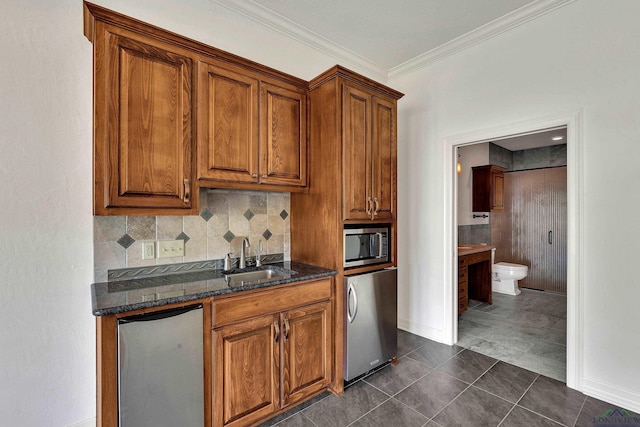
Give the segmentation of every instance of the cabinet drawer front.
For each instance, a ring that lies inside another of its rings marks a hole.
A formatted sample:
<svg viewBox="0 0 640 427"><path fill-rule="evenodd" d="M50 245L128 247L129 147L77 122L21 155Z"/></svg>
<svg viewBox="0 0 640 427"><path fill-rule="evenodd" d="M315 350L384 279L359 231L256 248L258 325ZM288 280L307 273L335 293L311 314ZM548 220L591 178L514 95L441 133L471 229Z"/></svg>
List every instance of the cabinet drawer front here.
<svg viewBox="0 0 640 427"><path fill-rule="evenodd" d="M331 296L331 278L291 285L285 288L275 289L252 293L248 295L234 296L213 301L213 307L212 326L215 327L253 317L281 311L319 301L328 300Z"/></svg>
<svg viewBox="0 0 640 427"><path fill-rule="evenodd" d="M468 306L467 302L467 298L466 297L464 298L459 298L458 313L459 314L460 314L467 310L467 306Z"/></svg>
<svg viewBox="0 0 640 427"><path fill-rule="evenodd" d="M468 263L471 264L489 260L491 259L491 251L484 251L478 253L467 255Z"/></svg>
<svg viewBox="0 0 640 427"><path fill-rule="evenodd" d="M461 298L463 297L466 298L468 297L468 286L467 282L463 282L458 284L458 297Z"/></svg>

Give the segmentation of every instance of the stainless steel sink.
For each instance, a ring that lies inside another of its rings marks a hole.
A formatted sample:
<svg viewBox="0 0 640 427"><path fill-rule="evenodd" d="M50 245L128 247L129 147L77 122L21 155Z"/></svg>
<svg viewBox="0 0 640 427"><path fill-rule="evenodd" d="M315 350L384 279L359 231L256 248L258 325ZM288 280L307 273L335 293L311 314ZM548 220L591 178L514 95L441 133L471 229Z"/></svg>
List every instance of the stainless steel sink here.
<svg viewBox="0 0 640 427"><path fill-rule="evenodd" d="M238 285L238 284L242 285L245 283L267 281L289 278L292 272L286 271L282 271L269 268L265 269L229 274L224 277L230 284Z"/></svg>

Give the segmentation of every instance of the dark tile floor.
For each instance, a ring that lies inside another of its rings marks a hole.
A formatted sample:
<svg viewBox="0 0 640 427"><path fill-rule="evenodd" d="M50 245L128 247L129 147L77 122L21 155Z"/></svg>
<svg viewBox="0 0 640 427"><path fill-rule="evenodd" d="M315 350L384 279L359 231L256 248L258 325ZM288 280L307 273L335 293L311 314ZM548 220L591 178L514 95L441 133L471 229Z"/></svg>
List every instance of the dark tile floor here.
<svg viewBox="0 0 640 427"><path fill-rule="evenodd" d="M561 382L459 346L448 346L399 330L398 343L399 362L397 366L388 366L350 385L340 397L325 393L265 423L260 427L275 426L281 427L412 426L446 427L451 426L501 426L505 427L536 426L568 426L593 427L607 424L594 424L594 417L599 417L611 409L618 409L625 416L624 410L568 388ZM640 427L639 418L623 425ZM633 417L640 417L637 413L628 413Z"/></svg>
<svg viewBox="0 0 640 427"><path fill-rule="evenodd" d="M468 310L459 317L458 324L458 341L457 345L494 358L538 373L562 382L566 382L566 324L567 303L565 295L521 288L522 294L514 296L493 292L493 305L470 300Z"/></svg>

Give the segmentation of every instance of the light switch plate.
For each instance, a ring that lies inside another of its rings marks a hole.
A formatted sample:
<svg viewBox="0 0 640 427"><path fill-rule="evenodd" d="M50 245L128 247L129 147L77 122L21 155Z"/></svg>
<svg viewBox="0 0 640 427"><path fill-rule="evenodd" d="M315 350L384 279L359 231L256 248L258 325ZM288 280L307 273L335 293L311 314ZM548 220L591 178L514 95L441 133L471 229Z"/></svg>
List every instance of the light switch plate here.
<svg viewBox="0 0 640 427"><path fill-rule="evenodd" d="M162 241L158 241L158 258L184 257L184 240L164 240Z"/></svg>
<svg viewBox="0 0 640 427"><path fill-rule="evenodd" d="M143 242L142 245L142 258L143 260L150 259L154 259L155 257L155 242Z"/></svg>

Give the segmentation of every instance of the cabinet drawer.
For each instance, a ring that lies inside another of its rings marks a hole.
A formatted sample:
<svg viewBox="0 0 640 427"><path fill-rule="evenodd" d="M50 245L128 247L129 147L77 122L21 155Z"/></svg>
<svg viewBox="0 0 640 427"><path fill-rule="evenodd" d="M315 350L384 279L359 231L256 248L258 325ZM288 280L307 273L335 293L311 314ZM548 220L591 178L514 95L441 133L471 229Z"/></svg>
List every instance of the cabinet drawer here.
<svg viewBox="0 0 640 427"><path fill-rule="evenodd" d="M467 256L459 256L458 258L458 262L459 268L461 268L466 267L468 263L467 258Z"/></svg>
<svg viewBox="0 0 640 427"><path fill-rule="evenodd" d="M468 264L472 264L484 261L490 261L491 259L491 250L481 252L472 254L466 256L468 261Z"/></svg>
<svg viewBox="0 0 640 427"><path fill-rule="evenodd" d="M468 283L466 282L459 282L458 287L458 297L461 298L467 298L468 296Z"/></svg>
<svg viewBox="0 0 640 427"><path fill-rule="evenodd" d="M468 279L468 270L465 266L464 268L460 268L458 274L458 282L467 281Z"/></svg>
<svg viewBox="0 0 640 427"><path fill-rule="evenodd" d="M466 297L464 298L459 298L458 303L458 313L459 315L463 313L463 312L467 310L467 303L468 301Z"/></svg>
<svg viewBox="0 0 640 427"><path fill-rule="evenodd" d="M331 278L291 285L284 288L266 290L222 298L213 302L212 326L215 327L254 317L283 311L318 301L328 300L331 296Z"/></svg>

